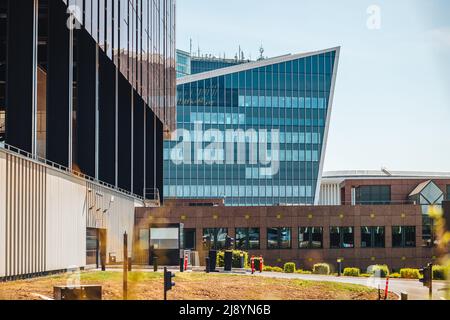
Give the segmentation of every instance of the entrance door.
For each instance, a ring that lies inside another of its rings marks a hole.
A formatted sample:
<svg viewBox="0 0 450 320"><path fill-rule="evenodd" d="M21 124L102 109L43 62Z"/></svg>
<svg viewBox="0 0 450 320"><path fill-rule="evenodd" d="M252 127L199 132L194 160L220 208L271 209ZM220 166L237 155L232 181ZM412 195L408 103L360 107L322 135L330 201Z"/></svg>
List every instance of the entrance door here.
<svg viewBox="0 0 450 320"><path fill-rule="evenodd" d="M99 256L99 248L98 229L92 228L87 228L86 233L86 265L96 265L98 268Z"/></svg>
<svg viewBox="0 0 450 320"><path fill-rule="evenodd" d="M95 265L98 269L102 264L102 262L106 264L106 256L107 246L106 238L107 240L106 233L106 229L87 228L86 233L86 265Z"/></svg>

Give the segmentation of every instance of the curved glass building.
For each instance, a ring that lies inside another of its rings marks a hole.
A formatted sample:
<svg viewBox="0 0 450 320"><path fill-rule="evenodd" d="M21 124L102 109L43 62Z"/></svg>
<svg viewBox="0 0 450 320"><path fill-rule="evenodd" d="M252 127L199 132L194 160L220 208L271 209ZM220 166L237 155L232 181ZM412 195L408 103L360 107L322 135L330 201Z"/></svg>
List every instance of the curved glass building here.
<svg viewBox="0 0 450 320"><path fill-rule="evenodd" d="M164 193L167 197L191 199L224 198L227 206L257 206L317 204L320 182L331 112L340 48L334 48L310 53L282 56L210 71L179 78L177 82L177 130L170 141L165 141L164 154Z"/></svg>

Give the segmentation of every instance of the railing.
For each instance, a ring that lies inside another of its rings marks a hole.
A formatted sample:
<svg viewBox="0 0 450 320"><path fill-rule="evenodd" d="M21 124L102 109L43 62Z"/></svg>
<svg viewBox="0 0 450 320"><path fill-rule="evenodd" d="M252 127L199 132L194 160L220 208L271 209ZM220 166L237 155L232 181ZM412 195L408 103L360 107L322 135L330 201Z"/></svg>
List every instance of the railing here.
<svg viewBox="0 0 450 320"><path fill-rule="evenodd" d="M36 155L34 155L28 152L10 145L6 144L0 144L0 148L2 148L13 153L21 156L29 160L35 161L67 174L69 174L91 182L114 191L130 197L144 201L144 197L107 183L77 171L69 169L69 168Z"/></svg>
<svg viewBox="0 0 450 320"><path fill-rule="evenodd" d="M155 206L159 207L161 203L160 200L160 196L159 189L157 188L148 188L144 189L144 203L146 207L155 207Z"/></svg>

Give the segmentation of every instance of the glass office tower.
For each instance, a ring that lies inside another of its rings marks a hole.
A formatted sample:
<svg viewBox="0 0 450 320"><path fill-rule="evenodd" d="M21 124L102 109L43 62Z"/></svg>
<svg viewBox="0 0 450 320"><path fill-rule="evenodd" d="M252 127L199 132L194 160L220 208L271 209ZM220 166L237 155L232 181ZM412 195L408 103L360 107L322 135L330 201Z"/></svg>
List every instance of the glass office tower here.
<svg viewBox="0 0 450 320"><path fill-rule="evenodd" d="M148 190L153 195L158 188L162 199L163 135L165 131L175 129L176 76L175 69L175 0L146 1L139 0L0 0L0 146L25 152L30 156L59 165L71 171L145 198Z"/></svg>
<svg viewBox="0 0 450 320"><path fill-rule="evenodd" d="M189 53L181 50L176 50L176 66L177 78L186 76L191 74L191 57Z"/></svg>
<svg viewBox="0 0 450 320"><path fill-rule="evenodd" d="M334 90L340 48L334 48L313 53L293 55L253 62L180 78L177 82L177 131L170 141L165 141L164 154L164 193L171 198L199 199L224 198L227 206L304 205L317 203L319 187Z"/></svg>

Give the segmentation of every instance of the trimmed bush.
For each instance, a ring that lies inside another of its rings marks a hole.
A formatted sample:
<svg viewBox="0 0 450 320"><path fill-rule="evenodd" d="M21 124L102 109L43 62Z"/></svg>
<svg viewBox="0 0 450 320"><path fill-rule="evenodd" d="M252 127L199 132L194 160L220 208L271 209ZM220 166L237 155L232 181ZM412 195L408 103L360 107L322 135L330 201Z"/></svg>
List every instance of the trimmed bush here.
<svg viewBox="0 0 450 320"><path fill-rule="evenodd" d="M399 273L391 273L390 276L390 278L401 278L401 274Z"/></svg>
<svg viewBox="0 0 450 320"><path fill-rule="evenodd" d="M450 267L446 267L437 265L435 266L433 266L433 279L436 280L445 280L450 279Z"/></svg>
<svg viewBox="0 0 450 320"><path fill-rule="evenodd" d="M368 278L372 276L372 274L371 274L363 273L365 274L360 274L360 277L363 277Z"/></svg>
<svg viewBox="0 0 450 320"><path fill-rule="evenodd" d="M320 263L318 264L314 264L313 269L313 274L328 275L331 273L331 269L329 264L325 263Z"/></svg>
<svg viewBox="0 0 450 320"><path fill-rule="evenodd" d="M373 265L368 267L367 272L369 274L378 276L378 275L383 278L387 277L390 274L389 269L387 265Z"/></svg>
<svg viewBox="0 0 450 320"><path fill-rule="evenodd" d="M263 271L268 272L272 272L273 271L273 267L269 266L264 266L263 269Z"/></svg>
<svg viewBox="0 0 450 320"><path fill-rule="evenodd" d="M343 272L344 277L345 276L354 277L359 277L360 275L360 269L358 268L345 268Z"/></svg>
<svg viewBox="0 0 450 320"><path fill-rule="evenodd" d="M283 269L279 267L273 267L272 270L274 272L279 272L279 273L283 272Z"/></svg>
<svg viewBox="0 0 450 320"><path fill-rule="evenodd" d="M406 268L404 268L400 270L400 272L401 278L408 279L419 279L420 277L420 273L418 269Z"/></svg>
<svg viewBox="0 0 450 320"><path fill-rule="evenodd" d="M244 256L244 268L248 266L249 262L248 253L244 251L234 250L232 252L232 267L235 268L239 268L241 267L240 263L241 259L241 254L245 255ZM224 267L224 251L219 251L217 254L217 267Z"/></svg>
<svg viewBox="0 0 450 320"><path fill-rule="evenodd" d="M284 272L287 273L295 273L296 269L296 267L295 263L291 262L287 262L289 263L285 263L284 268Z"/></svg>
<svg viewBox="0 0 450 320"><path fill-rule="evenodd" d="M312 274L312 272L307 270L305 270L299 269L294 272L297 274Z"/></svg>

